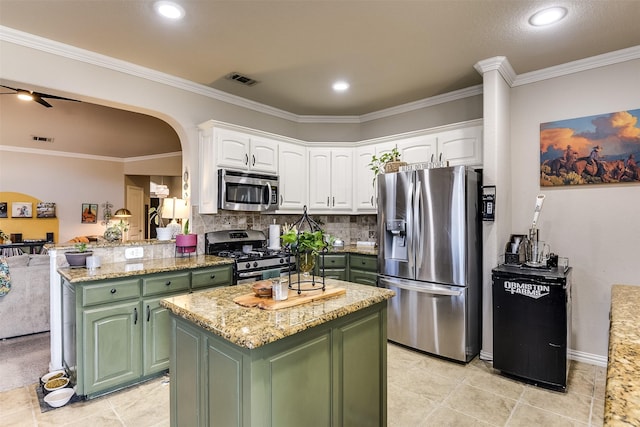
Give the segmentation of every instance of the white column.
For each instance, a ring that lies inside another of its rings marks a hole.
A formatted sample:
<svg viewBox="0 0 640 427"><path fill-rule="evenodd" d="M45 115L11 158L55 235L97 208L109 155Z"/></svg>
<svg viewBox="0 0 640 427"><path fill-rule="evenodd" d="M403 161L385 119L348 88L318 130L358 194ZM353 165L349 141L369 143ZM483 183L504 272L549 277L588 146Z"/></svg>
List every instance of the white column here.
<svg viewBox="0 0 640 427"><path fill-rule="evenodd" d="M483 251L482 336L481 359L492 360L493 356L492 282L491 277L491 269L497 266L504 251L504 246L510 236L512 227L511 196L510 135L510 88L516 75L505 57L494 57L477 63L474 68L483 75L483 114L484 118L483 153L483 185L496 185L496 195L495 222L483 222Z"/></svg>
<svg viewBox="0 0 640 427"><path fill-rule="evenodd" d="M61 279L57 271L57 249L49 249L50 283L50 348L51 358L49 366L50 370L62 369L62 302Z"/></svg>

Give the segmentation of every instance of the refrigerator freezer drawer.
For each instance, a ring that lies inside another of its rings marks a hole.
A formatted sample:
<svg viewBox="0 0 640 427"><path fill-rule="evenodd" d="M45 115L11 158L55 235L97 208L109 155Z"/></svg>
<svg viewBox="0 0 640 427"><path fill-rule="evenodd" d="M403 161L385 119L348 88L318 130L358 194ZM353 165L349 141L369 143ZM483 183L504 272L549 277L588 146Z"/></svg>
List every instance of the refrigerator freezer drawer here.
<svg viewBox="0 0 640 427"><path fill-rule="evenodd" d="M474 349L469 348L469 332L466 327L468 296L468 289L464 287L443 286L398 279L379 277L379 285L397 292L396 296L388 301L388 321L387 328L389 340L421 351L464 362L469 361L475 354Z"/></svg>

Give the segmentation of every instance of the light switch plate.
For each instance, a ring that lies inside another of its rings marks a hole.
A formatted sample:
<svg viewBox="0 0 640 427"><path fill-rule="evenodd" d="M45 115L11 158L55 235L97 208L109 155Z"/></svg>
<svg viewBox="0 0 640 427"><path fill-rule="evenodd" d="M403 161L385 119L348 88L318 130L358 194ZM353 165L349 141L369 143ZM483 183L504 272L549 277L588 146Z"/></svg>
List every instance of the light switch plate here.
<svg viewBox="0 0 640 427"><path fill-rule="evenodd" d="M125 251L125 259L131 259L142 258L144 253L144 251L142 247L133 247L131 248L126 248Z"/></svg>

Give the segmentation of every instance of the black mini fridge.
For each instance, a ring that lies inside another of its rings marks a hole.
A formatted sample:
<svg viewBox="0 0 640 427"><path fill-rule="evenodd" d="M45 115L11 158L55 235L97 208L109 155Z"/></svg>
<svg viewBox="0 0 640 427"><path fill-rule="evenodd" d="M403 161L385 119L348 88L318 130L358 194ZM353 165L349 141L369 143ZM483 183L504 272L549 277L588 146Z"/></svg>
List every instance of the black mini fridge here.
<svg viewBox="0 0 640 427"><path fill-rule="evenodd" d="M568 370L568 350L570 345L571 327L571 268L560 267L537 269L514 265L501 265L492 270L493 290L493 367L506 375L513 376L535 385L559 391L566 391Z"/></svg>

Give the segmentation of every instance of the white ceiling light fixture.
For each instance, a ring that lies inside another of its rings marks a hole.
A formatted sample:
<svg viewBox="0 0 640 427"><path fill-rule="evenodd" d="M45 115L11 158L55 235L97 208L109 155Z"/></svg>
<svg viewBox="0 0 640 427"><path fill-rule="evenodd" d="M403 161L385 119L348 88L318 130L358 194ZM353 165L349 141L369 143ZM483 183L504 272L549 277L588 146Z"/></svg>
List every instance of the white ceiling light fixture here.
<svg viewBox="0 0 640 427"><path fill-rule="evenodd" d="M33 94L27 91L23 90L17 90L17 97L22 100L27 101L32 101L35 99L34 98Z"/></svg>
<svg viewBox="0 0 640 427"><path fill-rule="evenodd" d="M339 92L343 92L349 89L350 85L345 81L338 81L334 83L333 83L332 87L334 91Z"/></svg>
<svg viewBox="0 0 640 427"><path fill-rule="evenodd" d="M529 19L529 23L534 26L544 26L552 24L557 22L561 20L565 17L567 13L567 9L563 7L553 7L541 10L533 14Z"/></svg>
<svg viewBox="0 0 640 427"><path fill-rule="evenodd" d="M174 20L182 19L185 15L185 10L181 6L176 3L170 1L166 1L157 1L154 5L155 11L162 16Z"/></svg>

